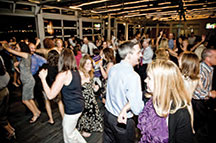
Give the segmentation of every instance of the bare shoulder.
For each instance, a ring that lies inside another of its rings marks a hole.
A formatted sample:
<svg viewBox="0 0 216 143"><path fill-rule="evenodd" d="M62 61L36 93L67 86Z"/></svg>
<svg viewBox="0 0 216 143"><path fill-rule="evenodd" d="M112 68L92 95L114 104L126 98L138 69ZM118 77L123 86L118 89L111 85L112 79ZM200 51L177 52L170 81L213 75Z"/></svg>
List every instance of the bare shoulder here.
<svg viewBox="0 0 216 143"><path fill-rule="evenodd" d="M57 77L55 78L60 79L64 81L66 78L67 80L68 72L66 71L64 72L62 72L58 73Z"/></svg>
<svg viewBox="0 0 216 143"><path fill-rule="evenodd" d="M83 72L79 70L79 73L82 78L84 75L84 73Z"/></svg>

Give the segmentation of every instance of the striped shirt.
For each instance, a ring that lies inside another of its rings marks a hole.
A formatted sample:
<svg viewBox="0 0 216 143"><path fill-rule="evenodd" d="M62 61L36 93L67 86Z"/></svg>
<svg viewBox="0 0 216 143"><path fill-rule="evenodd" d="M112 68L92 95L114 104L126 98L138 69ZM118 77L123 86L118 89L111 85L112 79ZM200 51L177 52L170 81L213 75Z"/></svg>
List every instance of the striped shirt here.
<svg viewBox="0 0 216 143"><path fill-rule="evenodd" d="M209 99L210 93L210 92L212 89L212 85L213 71L213 67L208 66L205 62L201 62L200 65L200 76L201 82L202 84L198 86L197 87L194 92L193 97L193 99L198 99L196 100L205 99Z"/></svg>

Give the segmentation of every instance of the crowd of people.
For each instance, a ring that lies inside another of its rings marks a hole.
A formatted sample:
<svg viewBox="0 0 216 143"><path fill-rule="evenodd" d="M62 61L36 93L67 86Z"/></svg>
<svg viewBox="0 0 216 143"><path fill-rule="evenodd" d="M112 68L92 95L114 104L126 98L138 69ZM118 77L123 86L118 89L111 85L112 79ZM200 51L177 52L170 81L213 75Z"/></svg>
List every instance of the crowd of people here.
<svg viewBox="0 0 216 143"><path fill-rule="evenodd" d="M118 41L114 35L110 41L100 37L94 42L89 41L86 36L82 40L72 35L69 39L64 41L58 38L47 38L42 41L36 37L33 41L26 39L17 42L15 37L8 41L1 41L0 72L0 125L6 130L8 139L15 137L15 129L9 122L7 117L8 107L9 92L7 87L10 79L15 87L22 87L22 101L27 110L31 110L32 116L29 122L31 124L37 122L41 115L41 112L47 112L49 124L53 125L55 122L52 115L51 101L57 103L62 119L64 143L86 143L85 138L90 137L93 132L99 132L103 133L103 143L133 143L138 139L142 143L180 143L205 142L208 138L208 122L206 118L210 107L216 97L215 84L213 78L214 67L216 64L216 52L215 45L211 43L211 39L204 35L200 37L196 36L192 32L190 37L176 37L171 33L163 33L162 30L157 38L150 38L148 34L143 34L138 31L130 41ZM104 107L104 111L99 108L98 102L101 102ZM137 127L141 132L135 131ZM40 48L42 44L45 48Z"/></svg>

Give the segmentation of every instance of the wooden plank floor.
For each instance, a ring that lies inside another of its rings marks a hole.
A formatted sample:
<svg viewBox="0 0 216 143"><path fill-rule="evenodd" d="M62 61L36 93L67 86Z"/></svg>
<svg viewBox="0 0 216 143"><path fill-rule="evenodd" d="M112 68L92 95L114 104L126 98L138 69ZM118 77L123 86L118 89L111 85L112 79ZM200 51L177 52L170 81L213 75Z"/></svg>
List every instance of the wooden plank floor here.
<svg viewBox="0 0 216 143"><path fill-rule="evenodd" d="M31 113L26 114L26 110L24 105L22 104L21 99L21 89L17 88L11 88L10 91L10 101L9 116L9 120L12 126L15 128L16 132L16 140L12 142L17 143L63 143L62 122L62 120L60 114L58 110L57 105L53 104L53 116L55 123L56 124L52 125L48 124L47 119L48 121L48 117L46 112L42 112L41 116L40 117L36 123L30 124L29 121L32 116ZM92 133L92 134L89 138L85 138L88 143L102 143L102 133ZM1 128L0 135L0 143L6 143L7 141L3 139L5 135Z"/></svg>
<svg viewBox="0 0 216 143"><path fill-rule="evenodd" d="M16 140L9 142L5 140L4 139L5 134L2 128L0 128L0 143L63 143L62 124L62 120L56 104L53 104L53 115L55 122L54 126L47 123L48 118L46 112L42 112L42 113L39 119L36 123L32 124L29 123L29 119L33 116L30 113L26 114L26 110L24 105L22 104L21 99L21 89L19 88L10 88L10 99L9 106L10 104L9 113L9 120L12 125L16 130ZM209 113L209 117L207 117L210 126L209 127L209 139L208 143L215 143L216 141L215 131L216 125L216 110L211 110ZM89 138L85 138L88 143L102 143L102 133L92 133L92 134ZM99 104L99 107L103 114L103 108L102 104ZM137 143L140 137L138 133L137 135L137 139L136 143ZM215 106L216 108L216 103Z"/></svg>

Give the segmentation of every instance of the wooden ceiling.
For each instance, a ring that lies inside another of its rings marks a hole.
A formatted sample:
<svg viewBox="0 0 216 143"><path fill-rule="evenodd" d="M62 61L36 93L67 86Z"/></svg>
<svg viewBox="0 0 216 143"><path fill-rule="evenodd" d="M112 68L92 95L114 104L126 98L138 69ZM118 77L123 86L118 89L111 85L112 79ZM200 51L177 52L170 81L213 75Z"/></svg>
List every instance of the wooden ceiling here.
<svg viewBox="0 0 216 143"><path fill-rule="evenodd" d="M113 17L124 19L139 19L143 18L161 21L180 20L178 19L185 20L201 19L212 18L216 18L216 0L24 0L26 1L36 3L40 5L46 5L55 6L74 9L81 10L83 14L88 15L101 15L105 17L109 14Z"/></svg>

